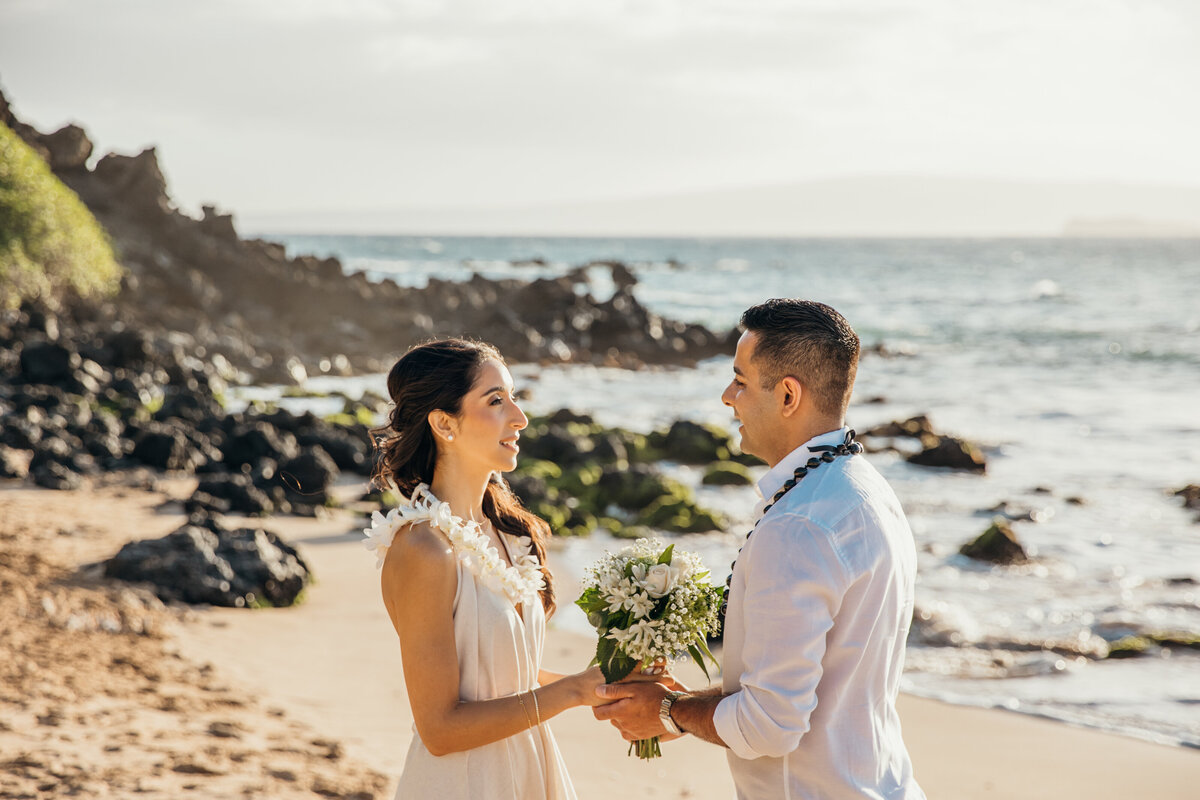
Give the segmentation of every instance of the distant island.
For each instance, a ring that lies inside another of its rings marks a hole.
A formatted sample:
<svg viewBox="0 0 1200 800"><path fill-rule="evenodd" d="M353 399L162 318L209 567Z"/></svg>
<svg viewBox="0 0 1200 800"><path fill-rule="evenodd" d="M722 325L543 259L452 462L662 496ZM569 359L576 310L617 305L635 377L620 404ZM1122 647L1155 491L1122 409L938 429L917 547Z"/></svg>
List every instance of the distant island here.
<svg viewBox="0 0 1200 800"><path fill-rule="evenodd" d="M1150 237L1196 236L1200 228L1200 186L1139 184L1112 182L1056 182L894 175L851 177L646 196L629 187L629 196L525 206L404 206L389 208L291 210L278 213L241 213L242 227L260 233L333 233L352 234L706 237L955 237L999 237L1118 236Z"/></svg>
<svg viewBox="0 0 1200 800"><path fill-rule="evenodd" d="M1070 238L1200 238L1200 223L1189 223L1169 220L1147 219L1136 217L1073 218L1063 227L1062 236Z"/></svg>

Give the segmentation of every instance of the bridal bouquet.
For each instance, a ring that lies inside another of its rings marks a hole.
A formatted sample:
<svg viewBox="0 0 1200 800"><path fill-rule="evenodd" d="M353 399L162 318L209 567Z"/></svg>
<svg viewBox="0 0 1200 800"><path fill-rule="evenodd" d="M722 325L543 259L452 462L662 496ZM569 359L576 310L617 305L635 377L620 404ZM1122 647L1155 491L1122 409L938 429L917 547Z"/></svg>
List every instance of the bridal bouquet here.
<svg viewBox="0 0 1200 800"><path fill-rule="evenodd" d="M708 581L709 572L696 554L674 550L674 545L664 547L658 539L640 539L615 554L608 553L586 573L583 584L584 590L576 604L584 610L599 636L596 655L591 663L599 665L608 683L615 683L626 677L640 663L646 667L657 661L671 661L688 653L708 676L706 658L715 665L716 661L706 644L706 637L717 632L721 591ZM639 757L646 759L662 755L656 738L634 742Z"/></svg>

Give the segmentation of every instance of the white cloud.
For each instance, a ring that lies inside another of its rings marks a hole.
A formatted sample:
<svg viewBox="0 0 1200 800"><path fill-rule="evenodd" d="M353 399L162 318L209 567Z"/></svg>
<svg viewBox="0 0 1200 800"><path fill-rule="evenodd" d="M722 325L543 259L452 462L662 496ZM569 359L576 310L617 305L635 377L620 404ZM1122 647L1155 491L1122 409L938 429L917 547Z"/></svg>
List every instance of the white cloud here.
<svg viewBox="0 0 1200 800"><path fill-rule="evenodd" d="M954 0L653 0L390 2L382 0L176 3L6 0L0 14L0 77L18 112L45 128L79 118L104 148L132 149L158 142L177 194L190 205L210 198L247 212L330 205L399 206L414 202L502 204L657 192L869 172L895 172L1200 182L1200 163L1190 155L1200 132L1200 11L1188 0L1007 0L989 3Z"/></svg>

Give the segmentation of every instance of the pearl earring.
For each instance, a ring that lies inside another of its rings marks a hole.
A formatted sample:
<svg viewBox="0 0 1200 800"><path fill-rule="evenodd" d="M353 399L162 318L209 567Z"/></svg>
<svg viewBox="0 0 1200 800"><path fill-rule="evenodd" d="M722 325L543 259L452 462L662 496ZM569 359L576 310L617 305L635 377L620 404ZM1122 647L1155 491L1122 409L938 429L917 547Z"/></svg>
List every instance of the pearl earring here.
<svg viewBox="0 0 1200 800"><path fill-rule="evenodd" d="M452 434L448 434L446 438L447 438L447 441L453 441L454 437L454 435Z"/></svg>

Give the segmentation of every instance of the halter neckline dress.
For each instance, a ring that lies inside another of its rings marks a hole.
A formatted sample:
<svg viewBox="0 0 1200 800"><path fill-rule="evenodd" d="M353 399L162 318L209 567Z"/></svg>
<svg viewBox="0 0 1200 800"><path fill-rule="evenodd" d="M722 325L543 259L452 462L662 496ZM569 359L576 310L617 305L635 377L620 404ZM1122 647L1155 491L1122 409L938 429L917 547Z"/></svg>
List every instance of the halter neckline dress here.
<svg viewBox="0 0 1200 800"><path fill-rule="evenodd" d="M426 519L445 534L456 551L457 587L453 603L454 632L460 680L460 698L465 701L479 701L527 692L537 686L544 646L546 615L536 591L530 594L527 580L522 598L519 578L530 575L530 566L537 563L528 539L497 532L508 556L509 567L494 546L478 537L485 536L475 523L467 523L450 513L448 504L439 502L423 484L396 512L387 541L367 544L380 555L400 527ZM545 722L507 738L466 751L437 756L428 752L415 727L395 798L438 798L444 800L577 800L554 737ZM514 596L522 599L520 614Z"/></svg>

